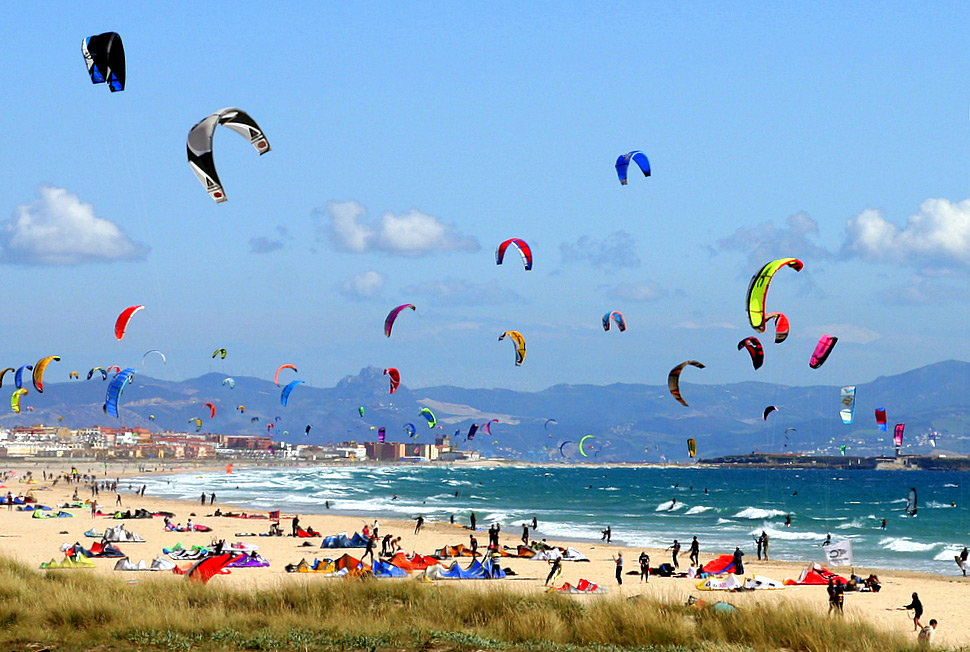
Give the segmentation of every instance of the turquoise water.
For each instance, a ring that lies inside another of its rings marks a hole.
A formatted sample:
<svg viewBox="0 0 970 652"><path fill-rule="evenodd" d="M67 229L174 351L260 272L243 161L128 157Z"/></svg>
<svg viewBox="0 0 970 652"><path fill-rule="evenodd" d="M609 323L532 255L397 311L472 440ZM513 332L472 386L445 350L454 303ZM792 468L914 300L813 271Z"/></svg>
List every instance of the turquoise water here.
<svg viewBox="0 0 970 652"><path fill-rule="evenodd" d="M829 532L833 540L852 539L857 566L917 570L951 575L959 572L952 558L970 539L970 482L963 473L868 471L635 468L361 466L247 470L232 475L218 474L144 477L132 481L136 486L145 482L152 495L197 501L202 490L216 493L219 501L261 510L279 509L303 514L326 513L325 501L331 502L331 511L373 517L415 518L422 513L426 519L444 521L454 514L458 523L467 524L470 512L475 511L480 529L495 521L501 522L510 544L519 538L522 522L537 516L539 537L599 541L601 529L611 525L616 544L665 548L677 537L685 548L693 535L699 537L703 556L732 552L737 544L750 556L756 551L753 537L765 529L770 537L772 558L793 561L824 561L820 544ZM919 495L919 515L911 518L903 512L909 487L915 487ZM792 527L784 527L784 515L792 514ZM885 532L878 527L884 517L888 523Z"/></svg>

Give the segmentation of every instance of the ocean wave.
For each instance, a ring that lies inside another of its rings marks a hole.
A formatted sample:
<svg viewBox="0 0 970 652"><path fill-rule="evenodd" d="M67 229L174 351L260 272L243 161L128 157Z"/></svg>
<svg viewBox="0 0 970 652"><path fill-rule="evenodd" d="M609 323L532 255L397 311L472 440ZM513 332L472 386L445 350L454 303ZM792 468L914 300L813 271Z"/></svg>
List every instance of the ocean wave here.
<svg viewBox="0 0 970 652"><path fill-rule="evenodd" d="M879 544L882 548L896 552L922 552L929 551L944 544L941 543L922 543L914 541L908 537L889 537L880 540Z"/></svg>
<svg viewBox="0 0 970 652"><path fill-rule="evenodd" d="M960 485L949 483L947 483L942 486L949 488L958 488L959 486Z"/></svg>
<svg viewBox="0 0 970 652"><path fill-rule="evenodd" d="M955 557L959 555L963 548L963 546L958 544L946 544L943 549L933 557L934 560L939 561L947 561L954 560Z"/></svg>
<svg viewBox="0 0 970 652"><path fill-rule="evenodd" d="M734 515L735 518L756 519L765 519L784 515L787 513L781 510L769 509L764 509L752 507L747 507Z"/></svg>
<svg viewBox="0 0 970 652"><path fill-rule="evenodd" d="M711 510L712 508L708 506L695 505L689 508L685 513L685 515L690 515L699 514Z"/></svg>
<svg viewBox="0 0 970 652"><path fill-rule="evenodd" d="M957 506L954 504L946 503L942 503L937 501L930 501L926 503L926 508L951 508Z"/></svg>
<svg viewBox="0 0 970 652"><path fill-rule="evenodd" d="M787 529L780 530L768 527L766 528L756 528L747 533L754 536L760 535L762 531L766 532L770 539L775 539L797 541L803 541L816 540L820 541L824 539L824 535L819 533L794 531Z"/></svg>
<svg viewBox="0 0 970 652"><path fill-rule="evenodd" d="M658 505L655 509L655 512L659 512L674 511L684 508L685 504L682 502L667 501Z"/></svg>
<svg viewBox="0 0 970 652"><path fill-rule="evenodd" d="M716 522L717 525L734 524L734 523L735 522L730 519L722 518L718 518Z"/></svg>
<svg viewBox="0 0 970 652"><path fill-rule="evenodd" d="M861 529L869 526L860 519L854 519L850 521L836 526L836 529Z"/></svg>

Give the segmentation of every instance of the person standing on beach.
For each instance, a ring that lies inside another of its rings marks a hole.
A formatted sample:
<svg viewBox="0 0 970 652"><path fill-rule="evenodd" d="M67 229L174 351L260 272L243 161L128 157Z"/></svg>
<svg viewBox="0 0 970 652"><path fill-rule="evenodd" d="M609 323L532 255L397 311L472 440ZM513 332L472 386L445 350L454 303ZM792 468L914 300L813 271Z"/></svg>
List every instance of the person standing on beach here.
<svg viewBox="0 0 970 652"><path fill-rule="evenodd" d="M473 559L477 556L478 543L477 539L473 533L468 536L470 537L469 541Z"/></svg>
<svg viewBox="0 0 970 652"><path fill-rule="evenodd" d="M210 495L210 505L214 505L214 504L216 500L216 495L213 491Z"/></svg>
<svg viewBox="0 0 970 652"><path fill-rule="evenodd" d="M6 498L8 511L14 510L13 509L13 498L12 493L8 491Z"/></svg>
<svg viewBox="0 0 970 652"><path fill-rule="evenodd" d="M523 524L522 542L524 546L528 546L529 542L529 529L528 524Z"/></svg>
<svg viewBox="0 0 970 652"><path fill-rule="evenodd" d="M205 505L206 503L206 499L207 497L205 492L202 492L201 497L201 505Z"/></svg>
<svg viewBox="0 0 970 652"><path fill-rule="evenodd" d="M424 523L424 520L423 515L419 515L416 520L416 526L414 532L416 536L419 532Z"/></svg>
<svg viewBox="0 0 970 652"><path fill-rule="evenodd" d="M532 518L532 522L531 526L533 531L537 530L537 519L535 514Z"/></svg>
<svg viewBox="0 0 970 652"><path fill-rule="evenodd" d="M640 573L641 581L644 582L649 583L649 572L650 558L646 551L642 551L639 557Z"/></svg>
<svg viewBox="0 0 970 652"><path fill-rule="evenodd" d="M696 535L694 535L689 550L689 559L690 563L696 566L700 567L699 560L699 543Z"/></svg>
<svg viewBox="0 0 970 652"><path fill-rule="evenodd" d="M672 551L672 563L675 569L679 568L678 560L677 559L681 546L678 540L674 538L673 544L667 549Z"/></svg>
<svg viewBox="0 0 970 652"><path fill-rule="evenodd" d="M299 516L295 514L291 522L292 532L292 536L294 537L298 536L299 528Z"/></svg>
<svg viewBox="0 0 970 652"><path fill-rule="evenodd" d="M621 551L612 559L615 563L615 576L617 581L620 586L623 582L622 578L623 566L623 556Z"/></svg>
<svg viewBox="0 0 970 652"><path fill-rule="evenodd" d="M386 534L382 540L382 548L380 553L382 557L389 556L390 554L390 543L392 538L391 534Z"/></svg>
<svg viewBox="0 0 970 652"><path fill-rule="evenodd" d="M379 523L377 519L375 519L373 524L372 531L372 535L375 539L379 537Z"/></svg>
<svg viewBox="0 0 970 652"><path fill-rule="evenodd" d="M928 646L932 643L932 639L935 633L935 630L938 624L936 619L931 619L928 625L921 629L918 635L918 643L922 646Z"/></svg>
<svg viewBox="0 0 970 652"><path fill-rule="evenodd" d="M476 531L476 520L477 522L476 516L474 512L471 512L470 517L470 529L474 531L475 529Z"/></svg>
<svg viewBox="0 0 970 652"><path fill-rule="evenodd" d="M361 558L362 562L369 554L371 561L372 566L374 562L374 550L376 538L374 537L367 538L365 551Z"/></svg>
<svg viewBox="0 0 970 652"><path fill-rule="evenodd" d="M735 568L734 574L739 575L744 575L744 570L742 558L744 553L737 546L733 556L733 564Z"/></svg>
<svg viewBox="0 0 970 652"><path fill-rule="evenodd" d="M957 565L961 570L964 576L966 576L966 570L968 555L968 548L965 546L959 555L955 557Z"/></svg>
<svg viewBox="0 0 970 652"><path fill-rule="evenodd" d="M602 536L601 540L605 541L606 543L610 544L612 536L611 526L608 525L605 530L602 531Z"/></svg>
<svg viewBox="0 0 970 652"><path fill-rule="evenodd" d="M757 551L757 559L760 561L762 558L763 543L763 539L762 535L757 537L753 537L756 543Z"/></svg>
<svg viewBox="0 0 970 652"><path fill-rule="evenodd" d="M769 536L764 529L761 535L764 561L768 561L769 559L768 553L769 547Z"/></svg>
<svg viewBox="0 0 970 652"><path fill-rule="evenodd" d="M837 584L836 583L834 578L830 578L827 589L829 605L829 615L831 615L836 609L841 616L844 613L843 608L844 592L843 594L841 585Z"/></svg>
<svg viewBox="0 0 970 652"><path fill-rule="evenodd" d="M903 607L906 610L912 609L914 612L914 631L918 631L923 627L919 621L923 613L923 607L917 593L913 591L912 596L912 600L910 604Z"/></svg>
<svg viewBox="0 0 970 652"><path fill-rule="evenodd" d="M91 517L94 519L96 515L98 510L98 506L97 501L92 500L91 505Z"/></svg>

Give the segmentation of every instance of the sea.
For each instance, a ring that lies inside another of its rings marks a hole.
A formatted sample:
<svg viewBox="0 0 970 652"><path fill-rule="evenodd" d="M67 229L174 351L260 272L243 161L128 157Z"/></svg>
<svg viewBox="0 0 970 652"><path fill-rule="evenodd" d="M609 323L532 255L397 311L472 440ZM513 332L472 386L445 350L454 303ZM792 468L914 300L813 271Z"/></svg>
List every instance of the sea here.
<svg viewBox="0 0 970 652"><path fill-rule="evenodd" d="M361 516L361 526L378 518L414 519L420 514L428 521L450 521L466 526L474 512L479 530L500 522L506 544L518 542L522 524L536 517L539 528L533 537L597 543L609 525L614 543L635 547L667 548L676 537L686 551L692 536L698 536L703 556L730 553L739 545L749 559L755 558L755 537L766 531L773 560L825 562L821 544L830 534L833 542L851 539L856 567L913 570L949 575L960 573L953 559L970 540L970 476L960 472L791 470L665 467L661 468L590 466L388 466L241 469L230 475L222 472L151 475L130 480L136 488L144 483L152 496L198 501L201 491L216 492L218 501L256 510L281 510L302 515L333 513ZM914 517L905 512L909 489L916 488L918 511ZM466 543L464 534L456 532L455 543ZM785 526L785 515L791 515L791 526Z"/></svg>

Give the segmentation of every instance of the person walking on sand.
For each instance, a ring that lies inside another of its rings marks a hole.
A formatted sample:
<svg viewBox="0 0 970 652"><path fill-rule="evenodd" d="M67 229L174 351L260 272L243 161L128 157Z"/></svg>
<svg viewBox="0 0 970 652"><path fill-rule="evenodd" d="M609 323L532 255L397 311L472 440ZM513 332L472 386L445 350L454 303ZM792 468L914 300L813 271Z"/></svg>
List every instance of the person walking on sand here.
<svg viewBox="0 0 970 652"><path fill-rule="evenodd" d="M416 526L414 532L416 536L419 532L424 523L424 520L423 515L419 515L416 520Z"/></svg>
<svg viewBox="0 0 970 652"><path fill-rule="evenodd" d="M689 560L691 564L696 566L700 566L699 561L699 543L696 535L694 535L689 550Z"/></svg>
<svg viewBox="0 0 970 652"><path fill-rule="evenodd" d="M122 506L122 499L120 493L117 493L116 496L116 506Z"/></svg>
<svg viewBox="0 0 970 652"><path fill-rule="evenodd" d="M376 539L375 537L369 537L366 542L366 546L365 551L361 557L362 562L369 554L371 561L372 566L374 562L374 550Z"/></svg>
<svg viewBox="0 0 970 652"><path fill-rule="evenodd" d="M830 615L837 610L840 615L843 614L843 606L844 594L841 585L836 583L834 578L830 578L828 583L827 590L829 605L829 615Z"/></svg>
<svg viewBox="0 0 970 652"><path fill-rule="evenodd" d="M528 524L523 524L522 542L524 546L528 546L529 540L529 529Z"/></svg>
<svg viewBox="0 0 970 652"><path fill-rule="evenodd" d="M623 555L621 551L615 556L612 558L615 563L615 576L618 584L622 586L623 580L622 581L623 565Z"/></svg>
<svg viewBox="0 0 970 652"><path fill-rule="evenodd" d="M295 514L291 522L292 534L293 537L297 537L299 530L299 516Z"/></svg>
<svg viewBox="0 0 970 652"><path fill-rule="evenodd" d="M543 586L549 586L550 582L554 582L558 577L561 572L562 566L562 561L561 557L558 557L553 560L547 560L552 566Z"/></svg>
<svg viewBox="0 0 970 652"><path fill-rule="evenodd" d="M920 630L922 626L919 620L923 613L923 606L916 592L912 592L912 600L910 604L903 607L903 609L908 610L912 609L914 612L913 623L914 621L914 632Z"/></svg>
<svg viewBox="0 0 970 652"><path fill-rule="evenodd" d="M646 551L642 551L638 559L640 567L640 577L642 582L649 583L649 572L650 558Z"/></svg>
<svg viewBox="0 0 970 652"><path fill-rule="evenodd" d="M611 543L611 539L612 535L611 526L608 525L605 530L602 531L602 536L601 540L609 544Z"/></svg>
<svg viewBox="0 0 970 652"><path fill-rule="evenodd" d="M473 559L477 557L478 543L477 539L473 534L469 534L469 541Z"/></svg>
<svg viewBox="0 0 970 652"><path fill-rule="evenodd" d="M91 518L95 518L96 515L98 510L98 505L97 501L92 500L91 505Z"/></svg>
<svg viewBox="0 0 970 652"><path fill-rule="evenodd" d="M672 564L675 569L679 568L678 560L677 559L681 546L678 540L674 538L673 544L666 549L672 551Z"/></svg>

